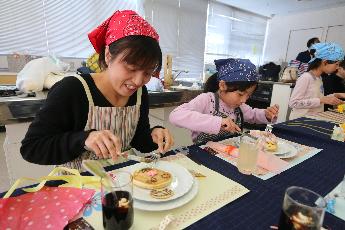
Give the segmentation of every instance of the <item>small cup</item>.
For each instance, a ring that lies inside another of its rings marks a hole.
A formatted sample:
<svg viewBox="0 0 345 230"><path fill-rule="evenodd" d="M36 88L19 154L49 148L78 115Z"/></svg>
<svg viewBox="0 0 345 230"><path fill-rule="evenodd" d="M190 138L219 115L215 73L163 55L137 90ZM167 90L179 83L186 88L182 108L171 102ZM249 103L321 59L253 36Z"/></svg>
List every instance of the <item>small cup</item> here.
<svg viewBox="0 0 345 230"><path fill-rule="evenodd" d="M314 229L321 229L321 228L323 222L326 205L326 202L324 198L318 194L308 189L300 187L293 186L288 188L285 192L284 200L279 223L279 229L293 230Z"/></svg>
<svg viewBox="0 0 345 230"><path fill-rule="evenodd" d="M132 176L129 172L119 171L111 173L109 177L102 178L101 183L102 210L103 216L103 226L105 230L118 229L123 230L128 229L132 226L134 219L133 200L132 196L133 192L133 185Z"/></svg>
<svg viewBox="0 0 345 230"><path fill-rule="evenodd" d="M241 173L249 175L255 172L256 168L258 154L257 141L251 138L246 136L241 136L240 139L239 152L239 156L237 162L237 167L238 169Z"/></svg>

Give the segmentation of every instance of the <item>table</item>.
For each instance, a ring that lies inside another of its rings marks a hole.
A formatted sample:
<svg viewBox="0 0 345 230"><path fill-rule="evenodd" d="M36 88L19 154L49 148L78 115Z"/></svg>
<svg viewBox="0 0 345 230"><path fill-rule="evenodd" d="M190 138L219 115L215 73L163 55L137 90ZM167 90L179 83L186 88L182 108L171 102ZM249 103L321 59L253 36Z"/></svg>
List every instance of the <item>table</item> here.
<svg viewBox="0 0 345 230"><path fill-rule="evenodd" d="M239 173L235 167L217 157L211 155L194 145L189 147L189 157L196 162L200 163L217 172L243 185L248 188L250 192L188 227L187 229L210 229L214 230L221 229L270 229L270 226L278 224L284 193L285 189L290 186L300 186L308 188L324 196L330 192L334 187L340 183L345 173L345 158L344 143L331 140L329 136L318 133L312 130L287 126L288 122L284 122L274 126L273 133L282 138L303 144L323 149L320 153L296 166L268 180L264 181L253 176L247 176ZM326 212L324 223L325 226L329 226L333 229L345 229L345 221L342 220ZM332 128L333 124L322 121L315 121L313 124L321 127ZM136 162L130 161L114 166L107 167L106 170L111 170L129 165ZM172 151L166 154L174 154Z"/></svg>

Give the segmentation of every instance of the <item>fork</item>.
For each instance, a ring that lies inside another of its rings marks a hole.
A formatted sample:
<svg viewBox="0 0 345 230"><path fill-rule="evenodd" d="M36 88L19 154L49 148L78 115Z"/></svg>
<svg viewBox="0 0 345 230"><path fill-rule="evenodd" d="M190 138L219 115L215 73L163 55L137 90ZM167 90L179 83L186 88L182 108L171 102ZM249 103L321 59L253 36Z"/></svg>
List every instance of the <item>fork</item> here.
<svg viewBox="0 0 345 230"><path fill-rule="evenodd" d="M161 154L159 153L152 153L150 156L151 163L150 167L153 168L157 163L161 156Z"/></svg>
<svg viewBox="0 0 345 230"><path fill-rule="evenodd" d="M129 160L132 160L140 162L149 163L156 163L156 161L161 157L157 155L159 154L152 154L148 155L146 157L133 155L123 156Z"/></svg>
<svg viewBox="0 0 345 230"><path fill-rule="evenodd" d="M271 124L267 124L265 129L265 133L266 132L272 133L273 126Z"/></svg>

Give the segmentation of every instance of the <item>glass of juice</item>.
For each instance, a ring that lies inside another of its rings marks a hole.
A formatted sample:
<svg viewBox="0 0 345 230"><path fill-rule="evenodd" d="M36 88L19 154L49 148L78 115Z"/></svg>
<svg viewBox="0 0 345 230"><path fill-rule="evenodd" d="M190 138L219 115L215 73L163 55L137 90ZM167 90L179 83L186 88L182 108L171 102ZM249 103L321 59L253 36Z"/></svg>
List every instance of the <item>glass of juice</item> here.
<svg viewBox="0 0 345 230"><path fill-rule="evenodd" d="M102 204L103 224L104 229L109 230L123 230L128 229L132 226L134 218L133 201L132 195L133 191L133 185L132 176L129 172L121 171L116 171L111 173L109 177L102 178L101 189Z"/></svg>
<svg viewBox="0 0 345 230"><path fill-rule="evenodd" d="M300 187L293 186L288 188L285 192L281 214L279 222L279 229L294 230L317 230L321 229L324 217L326 205L326 202L323 197L316 193L308 189Z"/></svg>
<svg viewBox="0 0 345 230"><path fill-rule="evenodd" d="M255 172L256 168L257 158L258 155L257 140L254 139L247 136L241 136L240 139L239 152L239 156L237 162L237 167L239 171L241 173L249 175Z"/></svg>

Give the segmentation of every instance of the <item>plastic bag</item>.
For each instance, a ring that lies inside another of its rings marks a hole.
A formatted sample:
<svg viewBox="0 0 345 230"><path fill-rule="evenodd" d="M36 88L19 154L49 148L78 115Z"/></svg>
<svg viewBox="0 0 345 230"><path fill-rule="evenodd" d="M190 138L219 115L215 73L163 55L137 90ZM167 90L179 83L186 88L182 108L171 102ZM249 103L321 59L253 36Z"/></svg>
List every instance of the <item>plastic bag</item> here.
<svg viewBox="0 0 345 230"><path fill-rule="evenodd" d="M0 199L0 229L62 229L67 225L69 220L73 219L82 209L87 202L91 199L95 191L91 189L84 189L61 187L43 187L39 192L29 193L17 197L13 197L2 199Z"/></svg>
<svg viewBox="0 0 345 230"><path fill-rule="evenodd" d="M56 167L48 176L38 179L22 178L17 180L14 184L0 201L0 229L61 229L68 224L69 221L74 219L92 198L95 192L95 189L80 189L85 186L94 187L98 188L100 185L100 179L92 176L81 176L77 170L73 169L69 169L62 167ZM36 187L22 189L28 193L15 197L9 197L16 188L25 180L38 181L42 181ZM57 187L45 187L44 184L49 180L63 180L68 182ZM58 176L53 175L66 171L72 175Z"/></svg>
<svg viewBox="0 0 345 230"><path fill-rule="evenodd" d="M48 56L50 57L46 57L35 59L27 63L22 70L18 73L16 83L16 87L21 91L26 93L42 91L44 87L44 83L49 73L54 72L61 72L69 70L69 65L52 56Z"/></svg>

